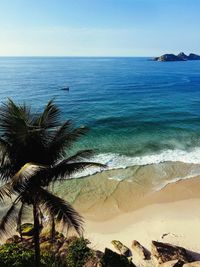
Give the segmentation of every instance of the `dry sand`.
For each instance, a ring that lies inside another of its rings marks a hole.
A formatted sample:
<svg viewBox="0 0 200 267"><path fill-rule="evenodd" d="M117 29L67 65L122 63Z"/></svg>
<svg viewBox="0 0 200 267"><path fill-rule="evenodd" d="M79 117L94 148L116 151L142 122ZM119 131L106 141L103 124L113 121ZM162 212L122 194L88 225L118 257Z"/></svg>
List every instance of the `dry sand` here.
<svg viewBox="0 0 200 267"><path fill-rule="evenodd" d="M167 162L153 165L131 167L126 169L106 171L86 178L68 180L61 184L58 183L54 188L60 196L71 202L76 209L85 217L85 235L91 242L91 248L103 250L107 247L114 250L111 241L115 239L123 242L126 246L131 247L132 240L137 240L145 247L150 250L152 240L167 242L184 247L187 249L200 253L200 176L193 177L196 173L200 173L200 165ZM134 260L137 266L156 266L155 262L143 262L134 254ZM184 178L176 182L180 177ZM0 210L0 214L3 214L3 210Z"/></svg>
<svg viewBox="0 0 200 267"><path fill-rule="evenodd" d="M104 250L105 247L114 249L110 242L114 239L119 240L129 247L134 239L138 240L143 245L149 250L151 246L151 240L155 240L163 242L167 242L184 247L190 250L200 253L200 177L190 178L192 179L183 180L168 185L160 191L150 193L138 199L138 207L135 207L133 211L125 212L121 211L119 215L107 220L104 218L100 221L89 219L92 217L86 215L86 236L91 242L91 246L97 249ZM140 261L139 266L155 266L154 262L145 263ZM97 217L100 217L101 210L99 209L97 213ZM138 265L138 259L136 255L135 260ZM130 201L133 201L133 197Z"/></svg>

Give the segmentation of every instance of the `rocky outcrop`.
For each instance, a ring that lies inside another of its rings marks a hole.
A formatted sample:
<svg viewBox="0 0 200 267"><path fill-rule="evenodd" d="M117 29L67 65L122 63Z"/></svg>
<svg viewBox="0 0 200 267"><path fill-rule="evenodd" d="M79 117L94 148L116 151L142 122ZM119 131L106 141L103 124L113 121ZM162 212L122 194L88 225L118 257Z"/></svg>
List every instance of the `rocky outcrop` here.
<svg viewBox="0 0 200 267"><path fill-rule="evenodd" d="M193 251L186 250L185 248L166 243L156 241L152 241L151 253L141 245L138 241L134 240L132 243L133 256L136 252L139 257L130 257L132 254L129 248L116 239L111 242L115 248L120 253L117 253L107 248L106 248L104 253L100 251L91 249L88 245L89 241L86 239L75 237L77 236L66 237L61 233L56 232L55 239L52 243L49 231L40 233L40 243L41 255L50 255L54 257L64 264L63 267L68 265L68 264L73 258L73 263L80 259L79 266L88 267L131 267L148 266L171 267L200 267L200 254ZM0 247L17 245L17 247L28 250L30 249L30 251L34 249L34 242L32 237L20 237L15 235L11 238L7 239L6 243Z"/></svg>
<svg viewBox="0 0 200 267"><path fill-rule="evenodd" d="M185 60L173 54L165 54L159 57L154 58L155 61L185 61Z"/></svg>
<svg viewBox="0 0 200 267"><path fill-rule="evenodd" d="M27 237L30 236L30 237L33 236L34 232L34 225L31 223L25 223L21 225L20 228L18 226L17 231L19 234L21 230L21 235L25 237L26 235ZM43 228L41 224L40 226L40 229L39 229L41 233L42 228Z"/></svg>
<svg viewBox="0 0 200 267"><path fill-rule="evenodd" d="M148 260L150 258L150 254L147 250L147 249L144 248L138 241L134 240L132 243L132 250L138 254L143 260Z"/></svg>
<svg viewBox="0 0 200 267"><path fill-rule="evenodd" d="M186 263L191 261L191 257L189 256L184 248L176 246L166 243L159 242L155 241L152 241L152 248L151 246L152 251L152 255L157 259L160 264L163 263L174 260L179 260Z"/></svg>
<svg viewBox="0 0 200 267"><path fill-rule="evenodd" d="M127 257L131 256L131 252L129 248L124 245L119 241L118 240L115 240L111 241L112 244L117 251L121 254Z"/></svg>
<svg viewBox="0 0 200 267"><path fill-rule="evenodd" d="M178 54L177 57L183 59L184 60L188 60L188 56L184 53L182 52Z"/></svg>
<svg viewBox="0 0 200 267"><path fill-rule="evenodd" d="M200 56L192 53L191 52L188 56L182 52L177 55L171 54L165 54L159 57L156 57L152 60L159 61L165 61L163 62L172 61L179 61L196 60L200 60Z"/></svg>
<svg viewBox="0 0 200 267"><path fill-rule="evenodd" d="M21 230L22 237L23 236L33 236L34 232L34 227L32 223L25 223L20 226ZM17 231L18 229L18 232L20 232L18 227Z"/></svg>
<svg viewBox="0 0 200 267"><path fill-rule="evenodd" d="M118 254L119 253L114 252L111 250L107 248L106 248L103 256L101 260L102 267L133 267L137 267L132 263L133 262L126 257L126 256Z"/></svg>
<svg viewBox="0 0 200 267"><path fill-rule="evenodd" d="M190 53L188 57L188 60L200 60L200 56L192 53Z"/></svg>
<svg viewBox="0 0 200 267"><path fill-rule="evenodd" d="M92 257L89 259L88 260L84 265L83 267L102 267L101 260L103 256L103 252L99 251L93 251L93 257Z"/></svg>

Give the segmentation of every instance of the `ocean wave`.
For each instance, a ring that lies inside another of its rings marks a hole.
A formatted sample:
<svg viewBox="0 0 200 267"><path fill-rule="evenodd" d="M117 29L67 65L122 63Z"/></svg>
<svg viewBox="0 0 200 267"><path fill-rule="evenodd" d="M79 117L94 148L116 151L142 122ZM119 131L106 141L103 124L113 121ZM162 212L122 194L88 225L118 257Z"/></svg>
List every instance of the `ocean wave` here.
<svg viewBox="0 0 200 267"><path fill-rule="evenodd" d="M76 173L74 177L79 177L88 176L104 170L120 169L129 167L134 166L143 166L153 164L157 164L165 162L179 162L193 164L200 164L200 147L199 147L190 151L178 150L180 149L170 150L172 149L165 150L159 153L151 154L140 156L133 157L128 156L111 153L106 153L98 154L94 156L90 159L93 163L94 162L100 163L106 165L106 168L102 167L94 167L88 168L88 169L78 173Z"/></svg>

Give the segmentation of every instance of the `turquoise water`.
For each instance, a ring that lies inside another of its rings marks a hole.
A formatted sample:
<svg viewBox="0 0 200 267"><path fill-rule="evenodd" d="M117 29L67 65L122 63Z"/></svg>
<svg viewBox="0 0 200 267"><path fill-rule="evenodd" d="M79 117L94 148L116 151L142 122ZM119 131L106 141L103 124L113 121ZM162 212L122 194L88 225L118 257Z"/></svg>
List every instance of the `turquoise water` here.
<svg viewBox="0 0 200 267"><path fill-rule="evenodd" d="M124 167L137 164L148 164L163 161L176 161L200 163L200 61L174 62L158 62L152 61L147 58L0 58L0 92L1 102L9 97L19 102L25 101L33 106L35 110L40 111L49 99L54 98L61 109L63 118L71 119L78 125L85 125L90 128L90 132L74 149L87 148L94 148L99 150L96 158L112 167ZM60 89L67 86L71 89L67 92Z"/></svg>

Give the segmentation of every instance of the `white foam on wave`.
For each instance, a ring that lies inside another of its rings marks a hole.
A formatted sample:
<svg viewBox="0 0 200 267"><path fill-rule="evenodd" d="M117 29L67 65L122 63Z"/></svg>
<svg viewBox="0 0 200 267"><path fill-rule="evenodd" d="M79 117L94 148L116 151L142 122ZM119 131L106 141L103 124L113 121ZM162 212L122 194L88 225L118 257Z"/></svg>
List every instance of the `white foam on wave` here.
<svg viewBox="0 0 200 267"><path fill-rule="evenodd" d="M138 165L143 166L152 164L156 164L169 161L174 162L180 162L194 164L200 164L200 147L197 147L190 151L178 150L179 149L173 150L165 150L159 153L133 157L122 155L111 153L104 153L96 155L90 159L90 161L99 163L103 164L107 166L106 169L105 168L95 167L88 168L88 169L74 175L74 177L79 177L88 176L104 170L120 169Z"/></svg>
<svg viewBox="0 0 200 267"><path fill-rule="evenodd" d="M159 191L161 190L170 184L176 183L182 180L185 180L193 178L198 176L200 173L196 173L196 174L184 176L185 177L177 177L169 181L162 182L155 190L155 191Z"/></svg>

